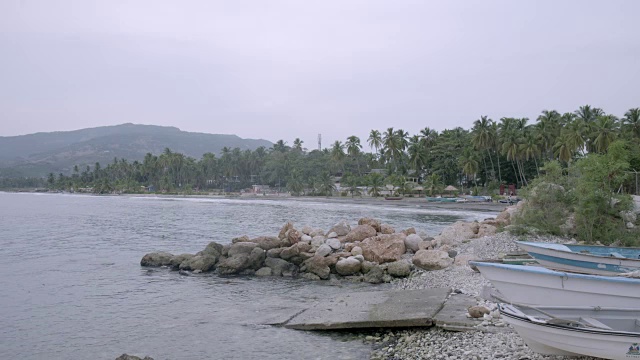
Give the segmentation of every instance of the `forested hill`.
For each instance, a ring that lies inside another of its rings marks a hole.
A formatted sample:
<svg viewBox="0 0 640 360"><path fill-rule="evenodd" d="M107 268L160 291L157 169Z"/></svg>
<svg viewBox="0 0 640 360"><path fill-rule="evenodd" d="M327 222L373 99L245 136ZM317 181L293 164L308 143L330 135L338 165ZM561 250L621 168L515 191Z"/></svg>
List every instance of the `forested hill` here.
<svg viewBox="0 0 640 360"><path fill-rule="evenodd" d="M261 146L270 147L274 144L267 140L243 139L235 135L209 134L182 131L178 128L149 125L127 124L60 132L38 133L20 136L0 137L0 177L44 176L51 172L58 173L70 173L75 165L83 166L93 165L97 162L104 164L112 162L114 158L124 158L131 161L143 159L146 153L159 154L166 148L170 149L198 159L205 153L210 152L218 155L224 147L254 150Z"/></svg>

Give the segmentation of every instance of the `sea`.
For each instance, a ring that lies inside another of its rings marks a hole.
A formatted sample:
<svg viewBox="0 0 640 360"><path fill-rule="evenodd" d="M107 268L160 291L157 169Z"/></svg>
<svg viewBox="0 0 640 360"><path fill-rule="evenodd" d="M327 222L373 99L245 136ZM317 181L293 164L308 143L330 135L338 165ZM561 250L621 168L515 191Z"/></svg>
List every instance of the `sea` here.
<svg viewBox="0 0 640 360"><path fill-rule="evenodd" d="M220 276L210 273L187 276L162 268L143 268L139 264L143 255L150 252L193 253L202 250L211 240L224 244L239 236L276 235L285 222L292 221L298 229L305 225L326 229L343 219L355 224L360 217L378 218L399 230L411 227L435 236L445 226L459 220L480 220L497 214L486 211L454 210L388 206L384 203L360 204L313 201L136 196L99 196L68 194L0 193L0 359L114 359L124 353L161 359L368 359L371 348L351 332L305 332L261 324L277 309L285 305L311 304L319 299L349 292L385 289L385 285L242 276Z"/></svg>

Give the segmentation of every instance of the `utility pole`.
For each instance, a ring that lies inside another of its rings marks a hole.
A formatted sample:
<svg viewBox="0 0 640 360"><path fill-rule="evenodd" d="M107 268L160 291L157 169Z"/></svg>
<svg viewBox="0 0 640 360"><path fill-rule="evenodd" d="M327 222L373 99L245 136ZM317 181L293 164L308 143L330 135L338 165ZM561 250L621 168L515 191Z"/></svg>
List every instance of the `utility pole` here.
<svg viewBox="0 0 640 360"><path fill-rule="evenodd" d="M320 151L322 150L321 143L321 134L318 134L318 150Z"/></svg>

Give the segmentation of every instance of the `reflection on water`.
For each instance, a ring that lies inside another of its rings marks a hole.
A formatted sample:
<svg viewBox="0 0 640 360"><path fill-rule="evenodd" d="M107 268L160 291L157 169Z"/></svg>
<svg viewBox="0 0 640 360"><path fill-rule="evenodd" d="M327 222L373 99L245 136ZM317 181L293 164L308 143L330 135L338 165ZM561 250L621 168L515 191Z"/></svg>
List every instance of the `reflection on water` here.
<svg viewBox="0 0 640 360"><path fill-rule="evenodd" d="M340 286L296 280L244 277L220 277L208 274L185 276L163 269L147 269L139 267L139 259L147 252L162 250L177 253L200 251L210 240L226 243L238 235L275 235L285 221L327 229L342 218L352 221L364 216L379 218L399 229L414 227L434 235L445 225L457 220L481 219L494 214L379 207L375 206L286 201L75 196L0 193L0 308L0 358L43 359L113 359L124 352L152 356L156 359L247 359L251 358L270 359L295 358L314 359L363 359L368 357L368 346L341 333L319 334L258 325L284 307L300 306L323 296L350 291L371 290L369 285L344 283Z"/></svg>

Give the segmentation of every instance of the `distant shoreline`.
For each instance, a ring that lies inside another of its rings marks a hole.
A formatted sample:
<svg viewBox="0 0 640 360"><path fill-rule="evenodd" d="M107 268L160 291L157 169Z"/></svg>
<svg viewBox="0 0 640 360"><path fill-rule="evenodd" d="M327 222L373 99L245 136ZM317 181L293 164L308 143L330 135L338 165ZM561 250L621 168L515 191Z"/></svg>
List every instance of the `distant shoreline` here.
<svg viewBox="0 0 640 360"><path fill-rule="evenodd" d="M382 197L375 198L371 197L334 197L312 196L240 196L197 194L158 194L154 193L132 194L107 194L101 195L89 193L63 193L67 195L104 196L150 197L171 198L188 198L250 200L281 201L313 202L324 203L369 205L385 207L436 209L472 211L491 212L499 213L509 205L507 204L492 202L429 202L423 197L407 197L400 200L386 200ZM54 192L13 191L0 190L0 192L13 193L29 193L50 194L54 195L59 194Z"/></svg>

